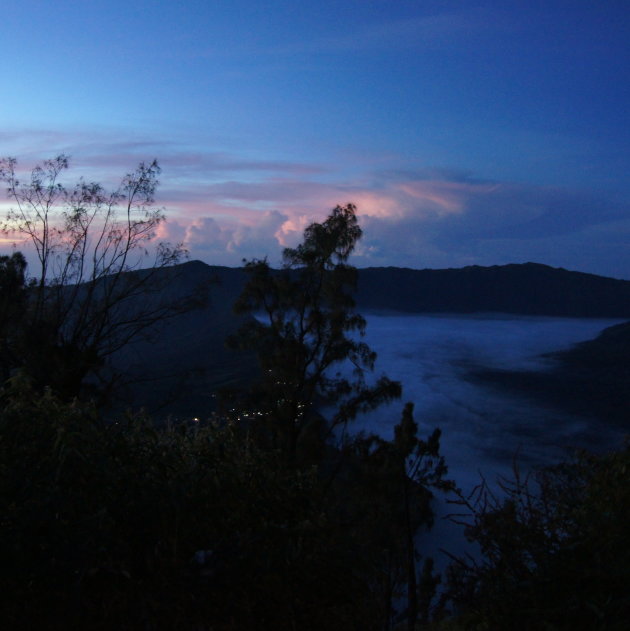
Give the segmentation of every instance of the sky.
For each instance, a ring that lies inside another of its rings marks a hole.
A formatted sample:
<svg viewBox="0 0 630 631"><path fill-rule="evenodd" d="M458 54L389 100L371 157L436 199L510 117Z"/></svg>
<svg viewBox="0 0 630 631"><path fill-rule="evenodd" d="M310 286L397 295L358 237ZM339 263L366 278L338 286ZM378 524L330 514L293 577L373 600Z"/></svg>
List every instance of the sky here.
<svg viewBox="0 0 630 631"><path fill-rule="evenodd" d="M422 269L533 262L630 280L630 12L627 1L371 0L185 0L110 0L70 1L24 0L3 13L1 38L0 156L14 156L24 168L61 153L70 155L69 183L83 177L112 186L141 161L157 159L162 168L157 200L167 213L158 238L186 244L192 259L234 267L246 259L267 257L277 265L283 247L296 245L309 222L322 221L336 204L356 203L364 235L351 262L360 267L392 265ZM8 252L15 239L3 239L0 249Z"/></svg>

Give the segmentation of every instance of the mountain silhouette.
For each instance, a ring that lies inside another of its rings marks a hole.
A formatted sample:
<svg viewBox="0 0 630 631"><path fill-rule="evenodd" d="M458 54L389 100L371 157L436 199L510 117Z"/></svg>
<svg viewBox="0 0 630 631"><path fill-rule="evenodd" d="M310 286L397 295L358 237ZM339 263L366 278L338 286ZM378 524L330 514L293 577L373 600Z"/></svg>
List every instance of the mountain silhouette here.
<svg viewBox="0 0 630 631"><path fill-rule="evenodd" d="M214 395L219 388L244 384L254 376L257 368L255 357L227 349L224 342L227 336L236 332L243 320L232 313L232 306L241 292L247 277L244 269L208 265L199 261L192 261L158 272L168 275L168 283L160 282L160 300L183 302L196 298L197 306L152 327L147 336L134 342L111 358L112 369L120 376L121 387L116 392L115 409L144 406L151 413L163 416L194 417L214 409ZM402 268L368 268L359 270L358 281L357 307L358 312L457 313L490 312L546 316L630 318L630 282L529 263L500 266L437 270L417 270ZM595 362L605 382L605 348L599 343L589 352L602 358L600 363ZM517 386L503 383L517 378L494 374L494 379L511 387Z"/></svg>
<svg viewBox="0 0 630 631"><path fill-rule="evenodd" d="M360 308L409 312L459 313L492 312L570 317L609 317L630 318L630 281L620 280L562 269L534 263L524 263L489 267L471 266L459 269L421 270L402 268L368 268L360 270L358 300Z"/></svg>

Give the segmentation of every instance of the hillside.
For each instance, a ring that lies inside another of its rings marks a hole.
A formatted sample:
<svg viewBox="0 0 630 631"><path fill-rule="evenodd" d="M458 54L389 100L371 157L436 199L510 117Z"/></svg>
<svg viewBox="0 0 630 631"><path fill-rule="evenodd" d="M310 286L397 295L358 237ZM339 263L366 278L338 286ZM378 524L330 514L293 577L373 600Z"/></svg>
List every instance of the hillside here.
<svg viewBox="0 0 630 631"><path fill-rule="evenodd" d="M361 309L376 310L385 309L406 312L468 313L479 312L493 312L570 317L611 317L630 318L630 281L619 280L531 263L486 267L472 266L459 269L429 270L417 270L402 268L368 268L360 270L358 300Z"/></svg>
<svg viewBox="0 0 630 631"><path fill-rule="evenodd" d="M214 408L214 392L219 388L236 385L251 377L257 366L254 357L226 349L225 342L227 336L235 332L243 320L232 313L232 306L241 289L244 278L242 270L209 266L194 260L161 272L171 276L157 299L179 304L193 297L199 300L198 306L166 320L152 327L142 339L133 342L112 358L113 368L122 375L123 387L116 390L117 408L145 406L153 415L195 417Z"/></svg>
<svg viewBox="0 0 630 631"><path fill-rule="evenodd" d="M574 414L596 418L603 422L623 428L628 428L630 423L630 321L605 329L597 338L579 344L568 350L548 355L556 360L555 368L548 372L506 371L477 371L471 377L489 384L533 397L546 403L566 410Z"/></svg>
<svg viewBox="0 0 630 631"><path fill-rule="evenodd" d="M179 303L194 297L201 303L196 308L160 323L151 330L147 339L137 341L113 357L113 367L124 376L121 381L127 385L117 395L118 407L146 405L150 401L149 411L154 414L193 417L212 409L214 404L213 394L218 388L241 383L256 373L255 358L228 350L224 343L226 337L236 331L242 320L233 315L232 306L242 289L246 276L243 269L212 266L194 260L160 273L170 275L158 299ZM487 312L493 311L533 315L584 317L630 317L630 282L611 279L533 264L441 270L416 270L396 268L368 268L359 271L358 311L447 312L456 313ZM505 381L525 378L501 374L484 378ZM594 355L601 351L601 347L592 347ZM602 381L610 378L602 371ZM603 371L607 360L601 359Z"/></svg>
<svg viewBox="0 0 630 631"><path fill-rule="evenodd" d="M390 267L359 268L357 299L358 311L383 310L405 312L462 313L491 312L568 317L609 317L630 318L630 281L615 279L532 263L485 267L471 266L459 269L425 270ZM239 294L246 277L244 269L207 265L197 260L180 265L182 280L189 285L192 279L203 282L211 281L215 284L214 305L229 308Z"/></svg>

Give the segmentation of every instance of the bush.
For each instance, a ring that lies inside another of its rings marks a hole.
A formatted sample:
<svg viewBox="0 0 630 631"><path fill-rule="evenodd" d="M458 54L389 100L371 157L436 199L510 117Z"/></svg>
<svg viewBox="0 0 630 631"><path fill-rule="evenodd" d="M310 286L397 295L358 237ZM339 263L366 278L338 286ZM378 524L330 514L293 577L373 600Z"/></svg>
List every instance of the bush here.
<svg viewBox="0 0 630 631"><path fill-rule="evenodd" d="M0 604L5 628L175 629L310 628L374 628L375 612L372 579L352 541L354 531L337 518L317 467L299 471L280 465L279 454L259 449L243 429L214 422L158 428L140 415L105 424L91 406L62 403L49 392L38 398L18 379L4 393L0 421Z"/></svg>
<svg viewBox="0 0 630 631"><path fill-rule="evenodd" d="M494 495L483 484L473 499L462 498L461 502L470 510L470 520L467 524L467 537L481 547L482 560L478 563L460 559L450 572L450 593L466 629L626 629L630 627L630 550L628 543L630 516L630 446L606 455L580 454L572 461L534 473L528 480L517 475L502 484L503 495Z"/></svg>

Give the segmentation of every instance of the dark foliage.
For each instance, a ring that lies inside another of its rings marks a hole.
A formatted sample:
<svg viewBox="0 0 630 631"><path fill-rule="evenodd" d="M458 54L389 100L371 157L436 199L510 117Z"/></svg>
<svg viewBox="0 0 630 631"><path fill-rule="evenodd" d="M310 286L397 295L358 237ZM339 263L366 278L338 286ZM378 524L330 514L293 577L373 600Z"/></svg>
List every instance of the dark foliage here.
<svg viewBox="0 0 630 631"><path fill-rule="evenodd" d="M139 164L136 170L124 176L118 188L108 193L99 183L81 180L69 189L60 180L69 163L68 156L61 155L33 168L26 182L18 180L17 161L12 158L0 159L0 179L6 183L8 196L13 204L0 228L5 235L17 235L35 252L38 264L23 293L28 293L18 320L20 334L5 338L4 373L21 368L37 388L51 387L66 400L85 394L86 388L105 393L114 379L106 367L106 360L157 322L192 307L160 301L157 271L178 262L185 253L181 245L152 244L157 229L165 218L163 210L155 206L154 198L160 169L156 161ZM3 276L16 278L8 261L3 261L0 272ZM27 270L23 266L20 279L25 280Z"/></svg>
<svg viewBox="0 0 630 631"><path fill-rule="evenodd" d="M513 480L504 481L499 492L494 494L483 484L472 498L461 498L459 503L469 511L465 521L467 537L479 545L482 554L481 561L461 559L453 566L450 578L450 595L459 613L459 629L547 629L570 630L627 629L630 624L630 552L628 546L630 511L630 448L600 456L581 453L572 461L540 471L523 480L516 471Z"/></svg>
<svg viewBox="0 0 630 631"><path fill-rule="evenodd" d="M106 422L95 405L68 400L36 382L24 369L5 382L0 394L0 597L4 628L73 629L390 629L397 617L413 630L417 620L426 620L436 583L429 560L418 578L415 533L432 525L431 489L443 488L446 469L439 453L439 431L423 441L408 404L392 443L373 436L358 436L335 444L329 430L398 393L401 388L383 378L375 387L366 386L362 372L372 367L375 355L362 343L345 334L363 330L366 322L351 310L354 272L345 262L360 234L352 207L336 209L326 223L308 228L302 245L285 253L288 273L274 278L265 264L252 263L253 279L243 298L272 305L268 328L250 322L251 339L266 352L261 358L268 392L262 408L239 408L206 422L156 426L142 415L121 415ZM3 261L6 295L22 295L20 258ZM328 368L350 358L358 368L354 380L328 376ZM323 399L337 407L331 422L318 415L314 406ZM399 615L393 604L402 599L408 604Z"/></svg>
<svg viewBox="0 0 630 631"><path fill-rule="evenodd" d="M26 313L27 304L26 275L27 262L20 252L7 256L0 256L0 378L4 381L10 377L11 369L19 363L16 354L16 342L22 334L22 323Z"/></svg>
<svg viewBox="0 0 630 631"><path fill-rule="evenodd" d="M376 355L360 338L364 335L366 320L354 311L357 270L346 263L362 233L357 221L354 206L336 207L324 222L311 224L305 231L303 241L296 249L286 248L283 253L284 265L281 271L275 273L264 259L246 263L249 279L235 307L237 313L257 314L260 319L250 319L232 340L233 345L256 352L261 368L261 379L245 404L266 420L266 428L272 444L280 448L291 463L296 461L300 439L316 419L315 406L323 403L333 406L334 410L324 429L328 432L354 419L359 412L374 409L383 403L400 396L401 385L383 376L373 385L366 384L365 373L373 369ZM338 372L345 362L353 367L349 378Z"/></svg>
<svg viewBox="0 0 630 631"><path fill-rule="evenodd" d="M405 458L397 447L384 441L361 439L346 448L348 465L333 483L319 474L318 468L287 469L276 451L260 448L247 431L222 423L155 428L145 417L129 417L114 423L103 423L93 408L61 402L50 393L38 398L22 380L14 380L4 393L0 415L0 606L3 612L3 628L178 629L387 629L393 616L392 601L407 579L407 528L429 524L431 517L428 486L441 477L441 466L407 481L402 475ZM414 437L415 451L422 450L424 459L436 456L435 436L431 447Z"/></svg>

